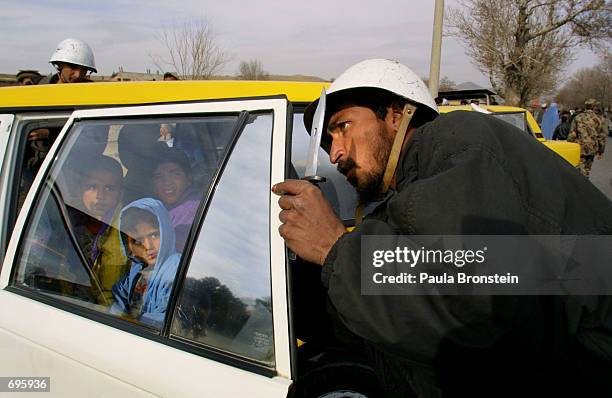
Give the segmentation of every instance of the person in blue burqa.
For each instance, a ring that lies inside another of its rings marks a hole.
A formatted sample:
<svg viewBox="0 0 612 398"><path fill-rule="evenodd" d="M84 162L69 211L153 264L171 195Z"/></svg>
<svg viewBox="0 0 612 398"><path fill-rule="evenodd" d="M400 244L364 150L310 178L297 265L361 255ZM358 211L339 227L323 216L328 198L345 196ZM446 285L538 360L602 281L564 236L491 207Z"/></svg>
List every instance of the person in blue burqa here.
<svg viewBox="0 0 612 398"><path fill-rule="evenodd" d="M151 198L143 198L133 202L122 209L119 220L120 238L122 248L131 261L131 266L129 270L112 288L114 302L111 308L111 313L128 317L157 328L161 328L181 256L175 249L175 233L168 213L162 202Z"/></svg>
<svg viewBox="0 0 612 398"><path fill-rule="evenodd" d="M546 139L552 139L553 134L555 129L560 123L560 119L557 104L552 102L546 111L543 116L541 128L544 135Z"/></svg>

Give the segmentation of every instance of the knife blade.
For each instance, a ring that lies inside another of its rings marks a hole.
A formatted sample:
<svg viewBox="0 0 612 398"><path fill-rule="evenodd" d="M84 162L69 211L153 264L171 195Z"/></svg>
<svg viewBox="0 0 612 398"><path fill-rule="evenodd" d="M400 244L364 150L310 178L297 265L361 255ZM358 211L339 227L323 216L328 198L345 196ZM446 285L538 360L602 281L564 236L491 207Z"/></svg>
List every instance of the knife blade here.
<svg viewBox="0 0 612 398"><path fill-rule="evenodd" d="M306 167L305 172L305 176L303 179L311 182L315 184L325 181L325 178L317 175L319 149L323 132L326 103L326 89L323 87L313 118L310 141L308 150Z"/></svg>

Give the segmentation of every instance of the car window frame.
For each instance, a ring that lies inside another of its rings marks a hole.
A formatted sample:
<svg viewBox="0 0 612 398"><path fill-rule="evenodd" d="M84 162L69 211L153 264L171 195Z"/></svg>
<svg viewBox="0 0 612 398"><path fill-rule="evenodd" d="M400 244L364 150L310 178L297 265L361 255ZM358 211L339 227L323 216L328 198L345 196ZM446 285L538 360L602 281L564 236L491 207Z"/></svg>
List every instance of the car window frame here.
<svg viewBox="0 0 612 398"><path fill-rule="evenodd" d="M180 289L174 287L168 309L164 326L159 335L146 332L142 326L128 324L124 321L83 306L65 302L32 290L12 285L18 266L15 257L23 243L27 222L31 219L36 201L44 188L43 183L49 176L52 162L67 139L67 133L76 121L94 119L114 119L142 117L151 118L178 115L184 116L195 115L201 116L221 114L239 114L244 111L256 113L268 111L272 113L272 142L271 175L272 181L281 181L284 176L286 142L284 129L286 128L290 103L284 95L241 98L222 100L192 101L188 103L157 104L76 110L70 116L42 164L23 205L24 210L19 214L14 227L14 233L9 243L5 264L8 269L0 275L0 287L12 292L92 320L102 324L162 343L182 350L270 377L280 375L291 379L287 299L286 295L285 252L284 243L278 234L277 229L280 224L277 215L280 210L276 199L270 194L269 218L270 222L270 272L273 306L273 319L275 355L275 369L271 370L250 362L238 361L234 358L179 341L170 339L168 333L171 319L178 294ZM234 133L232 148L227 148L222 164L218 166L214 181L209 184L207 196L200 204L199 212L208 205L227 161L231 156L233 147L244 127L244 122ZM194 230L200 230L202 219L198 218L199 224L193 223L189 236L185 254L175 280L175 285L185 275L193 248L197 242L194 241ZM277 258L282 251L282 260Z"/></svg>
<svg viewBox="0 0 612 398"><path fill-rule="evenodd" d="M4 163L5 155L8 150L8 144L10 137L13 125L15 118L15 114L5 113L0 113L0 170L4 171ZM3 171L1 175L4 175Z"/></svg>
<svg viewBox="0 0 612 398"><path fill-rule="evenodd" d="M9 193L9 189L12 185L11 176L12 173L9 173L11 163L9 146L12 136L12 132L15 120L15 115L8 113L6 114L0 114L0 203L3 207L0 210L0 271L2 266L2 262L8 240L8 226L5 221L9 219L8 209L10 204L14 201Z"/></svg>
<svg viewBox="0 0 612 398"><path fill-rule="evenodd" d="M0 218L0 271L4 261L4 257L8 249L8 244L17 220L18 213L17 208L17 203L19 192L19 183L23 171L22 168L27 143L28 145L27 137L24 132L25 128L34 124L48 125L52 124L57 125L61 123L64 127L70 117L70 113L65 111L58 112L50 111L42 113L40 112L34 113L14 114L10 134L7 138L6 143L6 150L3 157L2 170L2 178L0 182L1 195L4 200ZM56 121L59 123L51 123Z"/></svg>

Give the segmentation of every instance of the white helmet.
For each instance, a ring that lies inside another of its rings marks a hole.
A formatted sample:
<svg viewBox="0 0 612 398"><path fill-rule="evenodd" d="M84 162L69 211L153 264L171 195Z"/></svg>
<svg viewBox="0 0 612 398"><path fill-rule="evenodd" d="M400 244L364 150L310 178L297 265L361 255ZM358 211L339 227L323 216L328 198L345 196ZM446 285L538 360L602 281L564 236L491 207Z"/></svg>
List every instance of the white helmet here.
<svg viewBox="0 0 612 398"><path fill-rule="evenodd" d="M335 80L327 91L327 110L335 97L339 97L341 93L345 93L349 90L360 88L368 88L384 90L404 98L415 104L422 106L417 110L417 114L426 110L430 119L434 119L439 112L436 104L427 87L418 75L409 68L397 61L385 59L369 59L358 63L350 67ZM306 108L304 116L304 122L308 131L311 131L312 120L318 101L317 99Z"/></svg>
<svg viewBox="0 0 612 398"><path fill-rule="evenodd" d="M60 42L48 62L54 64L58 62L63 62L86 67L87 68L97 73L93 51L88 44L81 40L72 38L68 38Z"/></svg>

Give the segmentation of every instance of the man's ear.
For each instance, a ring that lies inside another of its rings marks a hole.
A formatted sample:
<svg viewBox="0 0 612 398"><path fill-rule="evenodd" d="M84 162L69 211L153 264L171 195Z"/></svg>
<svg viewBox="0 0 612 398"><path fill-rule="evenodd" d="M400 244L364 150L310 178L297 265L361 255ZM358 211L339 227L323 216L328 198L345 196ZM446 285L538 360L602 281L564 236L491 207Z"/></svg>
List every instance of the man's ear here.
<svg viewBox="0 0 612 398"><path fill-rule="evenodd" d="M398 130L400 125L403 114L403 111L397 106L392 105L388 107L387 112L387 121L395 132Z"/></svg>

